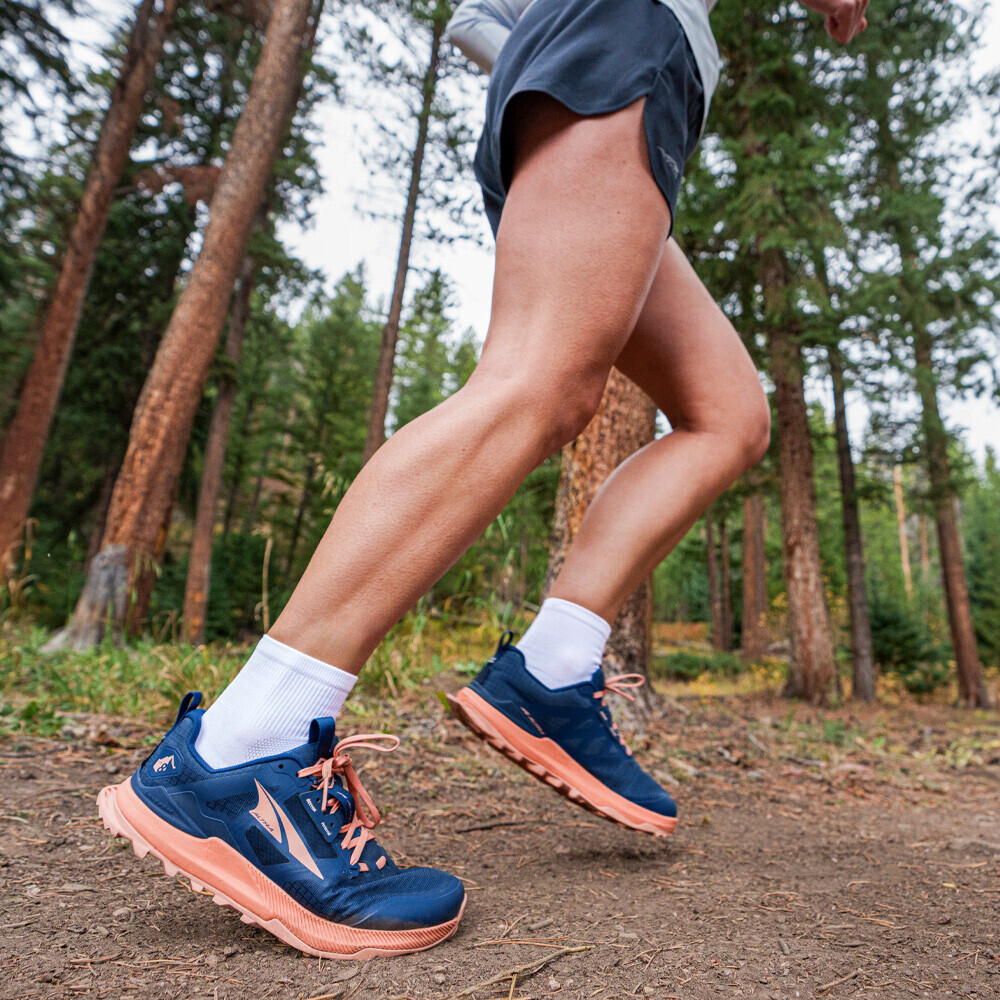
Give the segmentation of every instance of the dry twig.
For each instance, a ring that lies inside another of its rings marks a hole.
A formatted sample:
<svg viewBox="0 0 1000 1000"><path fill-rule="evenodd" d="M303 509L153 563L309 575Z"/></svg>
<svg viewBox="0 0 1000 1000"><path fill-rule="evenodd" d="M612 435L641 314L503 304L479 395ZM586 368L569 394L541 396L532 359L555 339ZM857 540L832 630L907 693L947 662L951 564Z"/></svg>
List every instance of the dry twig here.
<svg viewBox="0 0 1000 1000"><path fill-rule="evenodd" d="M578 953L592 950L592 944L587 946L567 947L537 960L514 967L497 974L489 979L449 995L443 1000L461 1000L489 987L513 977L519 976L523 979L530 977L558 958L571 953Z"/></svg>

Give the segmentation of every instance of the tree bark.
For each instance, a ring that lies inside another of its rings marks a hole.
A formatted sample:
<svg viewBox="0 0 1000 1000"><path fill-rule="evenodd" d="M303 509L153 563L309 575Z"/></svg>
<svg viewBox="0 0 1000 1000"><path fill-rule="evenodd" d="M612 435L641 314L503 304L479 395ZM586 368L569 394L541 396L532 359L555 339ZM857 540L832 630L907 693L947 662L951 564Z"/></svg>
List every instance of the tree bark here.
<svg viewBox="0 0 1000 1000"><path fill-rule="evenodd" d="M898 464L893 467L893 480L895 504L902 571L905 591L908 601L912 603L913 593L912 571L906 523L906 516L902 480L902 469Z"/></svg>
<svg viewBox="0 0 1000 1000"><path fill-rule="evenodd" d="M928 518L924 513L920 513L918 517L921 576L921 584L926 587L930 580L930 546L929 541Z"/></svg>
<svg viewBox="0 0 1000 1000"><path fill-rule="evenodd" d="M768 645L767 613L768 607L766 559L765 544L765 516L763 496L759 491L745 498L743 512L743 556L741 652L746 659L759 660L766 654Z"/></svg>
<svg viewBox="0 0 1000 1000"><path fill-rule="evenodd" d="M712 645L717 650L723 650L724 616L718 565L718 551L715 532L714 509L710 506L704 514L705 523L706 561L711 621Z"/></svg>
<svg viewBox="0 0 1000 1000"><path fill-rule="evenodd" d="M732 650L733 619L730 544L728 526L726 518L724 514L720 520L719 531L720 565L720 581L722 624L722 644L719 648L726 653Z"/></svg>
<svg viewBox="0 0 1000 1000"><path fill-rule="evenodd" d="M801 347L795 335L785 327L777 324L768 331L778 420L783 559L788 605L791 653L785 695L824 705L828 700L836 676L832 640L819 550L813 452L804 387ZM769 315L780 315L782 299L788 283L787 264L780 250L767 250L762 268L765 302Z"/></svg>
<svg viewBox="0 0 1000 1000"><path fill-rule="evenodd" d="M142 618L142 596L149 592L145 580L157 558L158 535L171 506L187 446L190 430L213 359L232 291L280 144L287 130L300 77L299 66L311 5L309 0L277 0L258 66L210 207L210 217L201 250L167 328L137 406L125 459L114 492L103 547L126 546L129 582L136 600L128 615L133 624ZM79 606L73 618L87 615L86 607Z"/></svg>
<svg viewBox="0 0 1000 1000"><path fill-rule="evenodd" d="M260 459L251 502L245 514L242 527L243 534L248 534L252 532L255 525L264 487L264 480L266 476L272 445L268 443L263 452Z"/></svg>
<svg viewBox="0 0 1000 1000"><path fill-rule="evenodd" d="M834 398L834 414L836 445L841 491L841 503L844 532L852 656L852 697L867 702L875 700L876 676L867 594L863 540L861 532L854 465L851 450L846 417L843 359L839 346L833 346L828 352Z"/></svg>
<svg viewBox="0 0 1000 1000"><path fill-rule="evenodd" d="M411 163L411 171L392 295L387 319L383 328L362 462L366 463L385 441L385 426L394 372L395 357L409 265L415 218L420 194L421 176L433 103L437 85L443 32L445 26L442 19L435 17L433 21L430 57L423 81L422 103L417 122L417 136Z"/></svg>
<svg viewBox="0 0 1000 1000"><path fill-rule="evenodd" d="M115 190L127 162L134 134L167 36L171 30L180 0L142 0L92 157L75 221L71 231L61 269L42 322L35 354L21 388L17 410L0 446L0 571L11 570L37 481L46 443L64 380L98 251L104 233Z"/></svg>
<svg viewBox="0 0 1000 1000"><path fill-rule="evenodd" d="M120 468L120 452L116 459L107 465L94 510L94 514L84 566L84 574L88 573L91 563L100 550L115 482Z"/></svg>
<svg viewBox="0 0 1000 1000"><path fill-rule="evenodd" d="M960 702L967 707L990 708L991 700L984 680L972 616L956 509L957 501L948 449L948 437L939 409L930 335L921 330L914 339L915 376L922 407L921 421L924 437L926 462L936 520L943 581L951 636L958 678Z"/></svg>
<svg viewBox="0 0 1000 1000"><path fill-rule="evenodd" d="M42 648L43 653L65 650L84 651L99 643L109 629L117 639L127 611L127 593L126 546L106 546L91 561L85 586L77 605L77 610L84 613L76 614L68 627L57 632Z"/></svg>
<svg viewBox="0 0 1000 1000"><path fill-rule="evenodd" d="M310 495L312 484L319 469L318 460L314 457L310 457L308 463L291 536L285 562L282 579L283 585L287 584L293 567L297 546L301 536L305 513Z"/></svg>
<svg viewBox="0 0 1000 1000"><path fill-rule="evenodd" d="M226 449L236 391L236 374L239 365L248 318L257 262L248 254L242 262L239 288L232 305L225 346L226 371L220 380L210 423L197 505L192 545L190 553L183 612L184 631L187 641L193 645L203 645L210 583L211 559L218 499L224 470Z"/></svg>
<svg viewBox="0 0 1000 1000"><path fill-rule="evenodd" d="M546 595L557 578L567 551L591 502L606 479L623 461L655 437L656 407L646 394L617 370L613 368L598 411L583 433L563 449L562 468L550 545L550 558L544 590ZM633 672L647 675L651 651L652 597L651 581L646 581L631 596L614 622L604 661L606 669L612 672ZM639 691L637 702L641 712L651 709L653 701L647 685Z"/></svg>

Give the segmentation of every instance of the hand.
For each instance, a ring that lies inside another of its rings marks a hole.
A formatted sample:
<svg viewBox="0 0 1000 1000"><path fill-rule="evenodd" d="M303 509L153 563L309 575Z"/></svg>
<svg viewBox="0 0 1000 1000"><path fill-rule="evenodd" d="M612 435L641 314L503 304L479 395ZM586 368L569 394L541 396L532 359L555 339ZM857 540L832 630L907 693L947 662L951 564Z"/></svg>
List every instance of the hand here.
<svg viewBox="0 0 1000 1000"><path fill-rule="evenodd" d="M805 0L807 5L825 16L825 27L828 34L837 41L843 44L847 44L867 27L866 13L869 0Z"/></svg>

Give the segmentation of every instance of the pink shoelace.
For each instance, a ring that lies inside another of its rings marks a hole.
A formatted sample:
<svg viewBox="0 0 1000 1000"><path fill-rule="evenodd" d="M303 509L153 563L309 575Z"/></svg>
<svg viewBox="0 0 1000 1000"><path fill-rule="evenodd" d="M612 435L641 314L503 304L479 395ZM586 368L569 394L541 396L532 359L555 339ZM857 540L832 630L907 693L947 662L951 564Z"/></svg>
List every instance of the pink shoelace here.
<svg viewBox="0 0 1000 1000"><path fill-rule="evenodd" d="M332 755L298 772L298 777L312 777L316 779L313 787L324 791L320 810L334 812L340 807L340 803L329 795L329 789L334 783L335 776L340 775L348 792L353 796L355 806L353 819L341 827L339 832L345 835L341 843L342 849L354 848L349 861L352 865L357 864L367 842L373 838L372 830L380 823L380 814L358 777L353 767L351 757L343 751L351 747L373 750L380 753L388 753L398 748L400 741L396 736L388 734L356 734L339 741L334 748ZM386 864L384 854L375 865L381 869ZM367 864L363 862L359 865L362 871L369 871ZM372 741L385 741L392 745L384 746Z"/></svg>
<svg viewBox="0 0 1000 1000"><path fill-rule="evenodd" d="M594 694L594 698L602 701L609 691L626 698L631 701L635 702L635 696L629 692L646 684L646 679L643 675L636 673L628 673L605 678L605 687ZM616 725L612 722L612 730L629 756L633 755L618 730Z"/></svg>

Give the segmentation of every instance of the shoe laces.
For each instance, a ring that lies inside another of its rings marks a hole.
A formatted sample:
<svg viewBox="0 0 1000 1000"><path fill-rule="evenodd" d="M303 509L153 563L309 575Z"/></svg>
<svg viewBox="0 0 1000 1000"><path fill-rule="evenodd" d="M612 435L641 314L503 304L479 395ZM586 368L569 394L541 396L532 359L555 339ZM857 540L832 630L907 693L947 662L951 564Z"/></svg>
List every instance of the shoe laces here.
<svg viewBox="0 0 1000 1000"><path fill-rule="evenodd" d="M646 683L646 679L643 675L636 673L627 673L604 678L605 684L604 688L595 692L593 697L601 702L601 708L607 715L613 735L617 738L627 755L632 756L632 752L626 744L611 716L604 699L606 694L610 692L617 694L634 702L636 697L629 691L639 688Z"/></svg>
<svg viewBox="0 0 1000 1000"><path fill-rule="evenodd" d="M374 837L372 831L381 821L380 813L354 770L351 757L344 751L349 748L367 749L386 754L398 748L400 741L396 736L388 734L359 734L347 737L336 744L331 755L298 772L298 777L310 777L315 779L313 787L322 790L321 811L335 812L341 805L329 792L338 775L355 802L353 817L341 827L339 832L344 834L341 849L353 848L350 860L351 865L357 864L366 844ZM383 856L376 866L380 868L386 863ZM366 863L361 863L362 870L368 871ZM384 741L390 745L381 745L376 741Z"/></svg>

